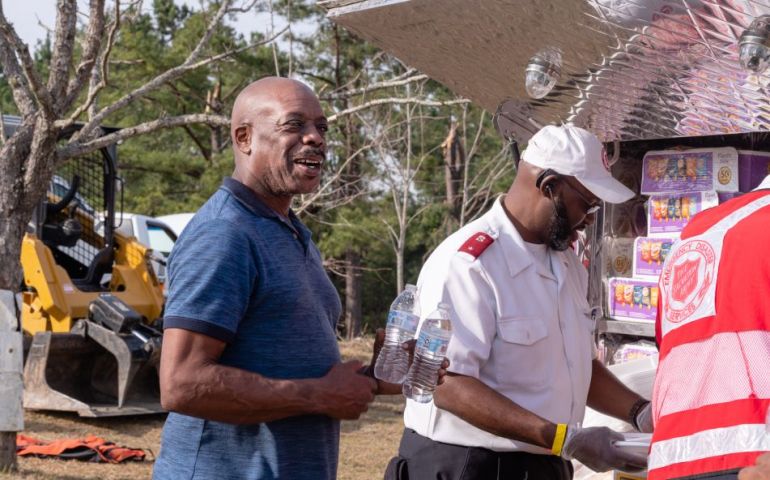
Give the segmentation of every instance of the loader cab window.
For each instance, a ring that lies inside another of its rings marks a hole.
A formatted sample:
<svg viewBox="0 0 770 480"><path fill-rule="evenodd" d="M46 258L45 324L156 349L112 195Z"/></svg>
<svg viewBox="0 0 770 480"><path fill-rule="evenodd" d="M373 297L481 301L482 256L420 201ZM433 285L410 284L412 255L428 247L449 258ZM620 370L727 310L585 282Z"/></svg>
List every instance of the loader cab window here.
<svg viewBox="0 0 770 480"><path fill-rule="evenodd" d="M54 197L55 198L63 198L71 188L70 183L66 180L58 175L54 175L50 185L50 190ZM74 201L79 209L91 216L94 218L96 213L93 207L77 192L75 195Z"/></svg>
<svg viewBox="0 0 770 480"><path fill-rule="evenodd" d="M166 257L169 255L177 239L177 235L166 226L155 222L149 221L147 225L149 241L149 246L155 251Z"/></svg>

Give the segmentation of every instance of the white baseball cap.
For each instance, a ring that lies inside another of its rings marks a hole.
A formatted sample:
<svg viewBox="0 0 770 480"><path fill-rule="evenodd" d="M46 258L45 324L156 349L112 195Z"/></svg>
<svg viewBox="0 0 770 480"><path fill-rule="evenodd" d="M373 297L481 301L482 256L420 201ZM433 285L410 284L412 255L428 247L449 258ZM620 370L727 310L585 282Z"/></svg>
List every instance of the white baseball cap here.
<svg viewBox="0 0 770 480"><path fill-rule="evenodd" d="M559 126L549 125L538 131L529 141L526 149L522 155L522 159L531 165L545 169L551 169L562 175L572 176L597 197L608 203L624 203L636 194L611 175L605 149L597 137L588 131L570 124Z"/></svg>

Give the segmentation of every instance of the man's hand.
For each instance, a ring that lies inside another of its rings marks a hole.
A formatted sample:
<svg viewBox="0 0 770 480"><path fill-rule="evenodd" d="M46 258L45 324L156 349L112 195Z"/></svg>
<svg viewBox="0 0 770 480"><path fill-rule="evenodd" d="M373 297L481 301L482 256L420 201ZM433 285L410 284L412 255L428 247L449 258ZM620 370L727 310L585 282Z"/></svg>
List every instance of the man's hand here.
<svg viewBox="0 0 770 480"><path fill-rule="evenodd" d="M568 426L567 435L562 451L562 456L567 459L574 458L596 472L604 472L612 469L616 469L628 472L632 472L645 469L647 465L647 456L634 454L624 451L613 444L614 441L622 441L624 437L620 434L606 427L598 427L582 428L578 426Z"/></svg>
<svg viewBox="0 0 770 480"><path fill-rule="evenodd" d="M739 473L738 480L770 480L770 453L765 453L757 458L756 465L744 468Z"/></svg>
<svg viewBox="0 0 770 480"><path fill-rule="evenodd" d="M375 339L373 347L373 351L370 364L361 372L374 378L374 366L381 350L384 344L385 336L385 329L379 327L375 333ZM385 382L380 380L376 380L378 385L377 394L400 394L402 391L402 385ZM409 353L409 367L413 362L416 340L412 339L402 344L401 347ZM442 363L438 372L438 379L437 384L440 385L444 382L450 362L445 358Z"/></svg>
<svg viewBox="0 0 770 480"><path fill-rule="evenodd" d="M334 365L328 373L320 379L320 394L319 398L320 412L334 418L347 420L358 419L360 415L368 410L368 406L374 399L374 395L378 384L371 378L360 373L362 369L361 361L350 361Z"/></svg>

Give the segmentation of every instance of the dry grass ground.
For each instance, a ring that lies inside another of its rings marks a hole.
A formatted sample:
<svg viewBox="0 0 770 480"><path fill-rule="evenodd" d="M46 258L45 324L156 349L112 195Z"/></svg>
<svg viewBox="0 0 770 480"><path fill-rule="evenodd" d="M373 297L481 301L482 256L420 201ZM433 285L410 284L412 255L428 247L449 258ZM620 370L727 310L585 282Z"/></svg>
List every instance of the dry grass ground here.
<svg viewBox="0 0 770 480"><path fill-rule="evenodd" d="M403 396L379 397L360 420L353 422L343 422L338 479L343 480L368 480L381 478L387 461L396 452L402 428ZM82 419L75 415L27 411L25 415L25 434L48 440L77 437L93 434L122 445L148 450L156 454L159 449L161 428L164 420L163 416L102 419ZM126 463L115 465L48 459L19 458L19 472L14 474L0 474L0 479L53 480L124 480L146 479L151 477L152 461ZM340 344L345 359L356 358L368 363L371 352L372 338L364 338Z"/></svg>

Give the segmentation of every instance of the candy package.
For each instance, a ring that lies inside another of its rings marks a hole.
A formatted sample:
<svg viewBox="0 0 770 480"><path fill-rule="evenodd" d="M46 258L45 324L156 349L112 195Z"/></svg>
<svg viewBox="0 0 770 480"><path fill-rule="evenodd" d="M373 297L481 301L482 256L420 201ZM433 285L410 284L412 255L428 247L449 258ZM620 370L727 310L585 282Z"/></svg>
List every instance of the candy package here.
<svg viewBox="0 0 770 480"><path fill-rule="evenodd" d="M608 308L610 317L616 319L643 321L655 321L656 317L659 298L659 289L656 281L627 278L610 278L608 282Z"/></svg>
<svg viewBox="0 0 770 480"><path fill-rule="evenodd" d="M737 149L730 147L704 149L651 151L646 153L643 159L643 171L641 187L641 193L645 195L675 192L718 191L734 192L739 190L738 171L739 166Z"/></svg>
<svg viewBox="0 0 770 480"><path fill-rule="evenodd" d="M706 209L718 205L718 198L716 192L708 191L706 192L675 193L660 195L653 195L649 197L647 208L648 212L648 237L677 237L692 216Z"/></svg>
<svg viewBox="0 0 770 480"><path fill-rule="evenodd" d="M646 277L656 282L662 270L662 265L668 255L675 240L676 239L670 238L637 237L634 242L633 271L633 277Z"/></svg>
<svg viewBox="0 0 770 480"><path fill-rule="evenodd" d="M618 364L653 356L659 353L654 343L647 341L641 340L635 342L622 344L615 352L612 359L614 364Z"/></svg>

